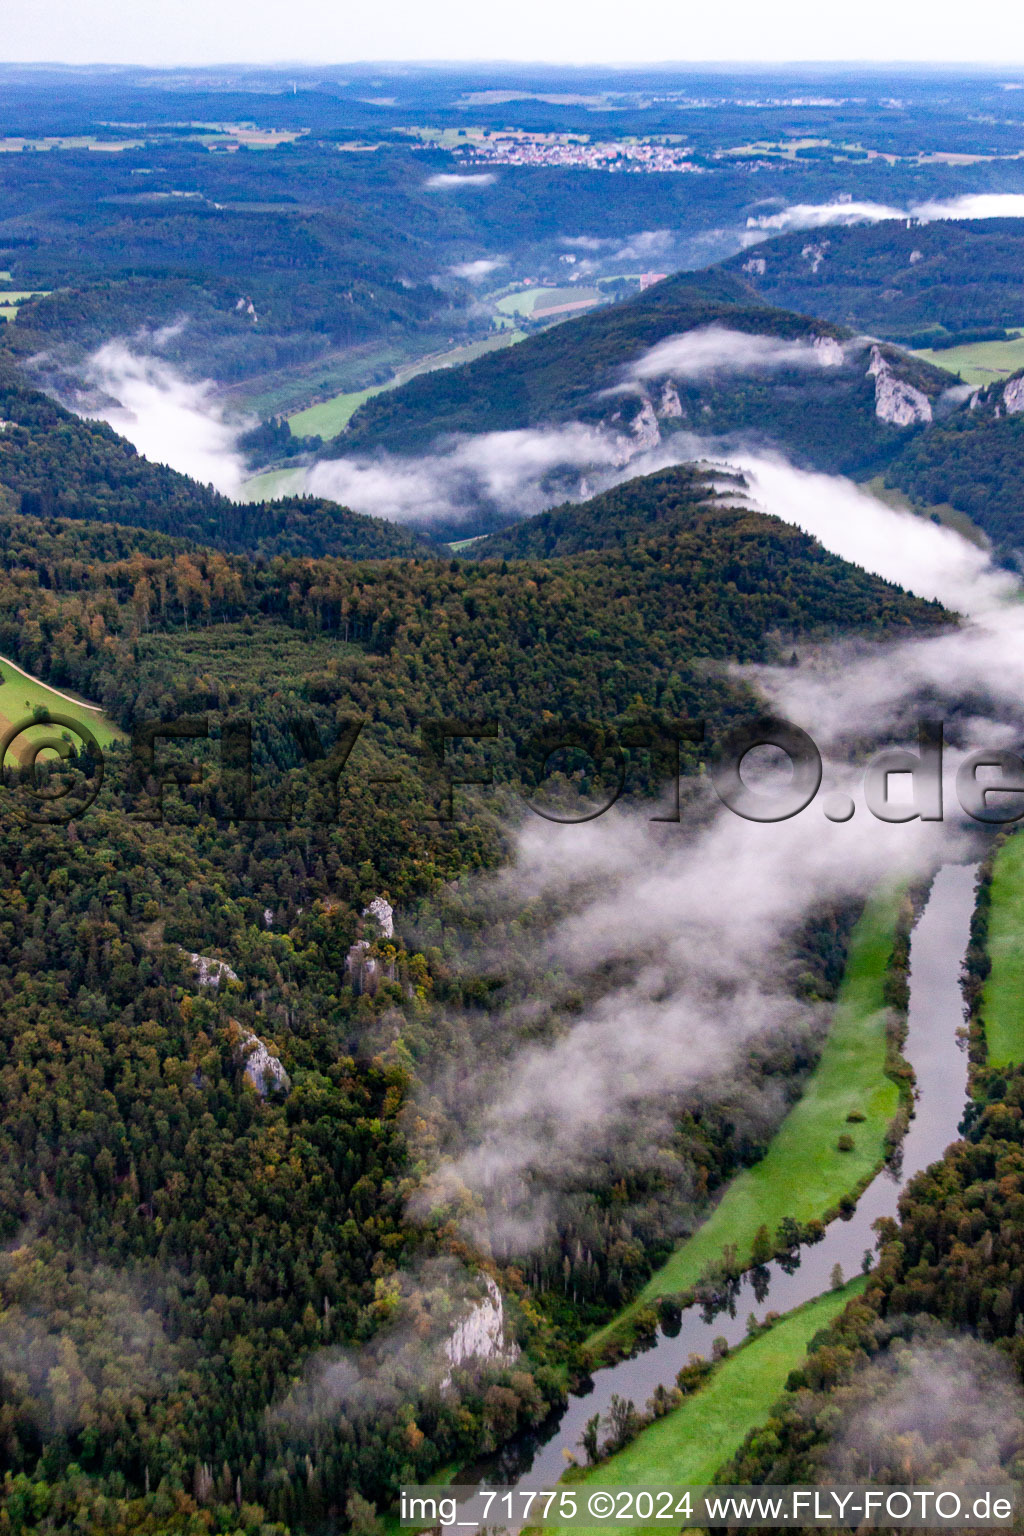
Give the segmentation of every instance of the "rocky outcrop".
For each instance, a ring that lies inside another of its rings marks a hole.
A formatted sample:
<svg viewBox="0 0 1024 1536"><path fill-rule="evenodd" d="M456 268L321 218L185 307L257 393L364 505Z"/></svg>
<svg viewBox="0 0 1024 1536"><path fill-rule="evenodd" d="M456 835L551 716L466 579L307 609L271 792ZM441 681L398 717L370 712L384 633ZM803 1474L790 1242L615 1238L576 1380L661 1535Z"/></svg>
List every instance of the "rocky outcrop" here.
<svg viewBox="0 0 1024 1536"><path fill-rule="evenodd" d="M682 418L683 412L675 381L667 380L662 389L660 405L658 415L662 418Z"/></svg>
<svg viewBox="0 0 1024 1536"><path fill-rule="evenodd" d="M767 264L765 257L753 257L743 264L743 270L755 276L763 276L766 274Z"/></svg>
<svg viewBox="0 0 1024 1536"><path fill-rule="evenodd" d="M236 1058L245 1063L243 1075L261 1097L265 1097L273 1090L289 1091L291 1085L289 1077L278 1058L271 1052L265 1042L251 1031L238 1026L239 1042L236 1048Z"/></svg>
<svg viewBox="0 0 1024 1536"><path fill-rule="evenodd" d="M1018 414L1024 412L1024 377L1020 377L1009 380L1003 389L1003 400L1007 414Z"/></svg>
<svg viewBox="0 0 1024 1536"><path fill-rule="evenodd" d="M635 444L632 453L642 453L660 445L661 436L655 411L651 401L645 394L640 412L633 419L631 429Z"/></svg>
<svg viewBox="0 0 1024 1536"><path fill-rule="evenodd" d="M378 925L383 938L392 939L394 935L393 908L383 896L378 896L372 900L363 912L363 916L372 918Z"/></svg>
<svg viewBox="0 0 1024 1536"><path fill-rule="evenodd" d="M452 1370L470 1363L504 1365L513 1363L519 1356L518 1346L506 1336L503 1302L500 1290L494 1280L489 1276L485 1279L487 1295L473 1306L445 1343L444 1352L450 1366L442 1384L443 1388L451 1385Z"/></svg>
<svg viewBox="0 0 1024 1536"><path fill-rule="evenodd" d="M239 977L227 963L218 959L187 951L183 951L192 964L197 976L200 987L218 988L222 980L238 981Z"/></svg>
<svg viewBox="0 0 1024 1536"><path fill-rule="evenodd" d="M896 375L890 363L877 346L873 345L867 374L875 378L875 414L882 421L900 427L918 424L932 423L933 415L931 402L925 394Z"/></svg>
<svg viewBox="0 0 1024 1536"><path fill-rule="evenodd" d="M816 274L825 258L826 253L830 246L830 242L826 240L819 243L814 243L806 245L802 248L801 255L804 260L811 261L811 275Z"/></svg>

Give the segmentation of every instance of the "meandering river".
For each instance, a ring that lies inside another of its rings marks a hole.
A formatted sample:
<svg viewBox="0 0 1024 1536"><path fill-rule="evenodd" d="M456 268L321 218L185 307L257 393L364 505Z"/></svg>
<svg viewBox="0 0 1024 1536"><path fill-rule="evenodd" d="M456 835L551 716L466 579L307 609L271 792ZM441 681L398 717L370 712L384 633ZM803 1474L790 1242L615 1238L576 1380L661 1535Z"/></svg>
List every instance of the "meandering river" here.
<svg viewBox="0 0 1024 1536"><path fill-rule="evenodd" d="M959 1033L965 1020L960 978L974 902L975 866L947 865L939 870L911 938L908 1034L904 1052L916 1074L915 1113L903 1142L899 1172L885 1167L863 1193L851 1218L831 1222L822 1241L799 1249L799 1267L776 1262L741 1278L728 1309L708 1318L698 1305L684 1311L678 1331L658 1334L655 1344L639 1355L596 1372L586 1390L571 1395L566 1408L531 1436L514 1440L492 1458L460 1476L459 1482L518 1483L525 1488L550 1488L566 1469L565 1450L578 1454L578 1443L588 1418L608 1411L613 1394L629 1399L642 1409L658 1384L670 1387L692 1353L710 1356L714 1339L723 1338L733 1347L745 1339L750 1312L762 1319L767 1311L784 1313L828 1290L836 1263L848 1280L860 1272L865 1251L875 1247L874 1223L881 1217L896 1217L899 1191L912 1176L941 1157L947 1146L956 1139L967 1092L967 1055Z"/></svg>

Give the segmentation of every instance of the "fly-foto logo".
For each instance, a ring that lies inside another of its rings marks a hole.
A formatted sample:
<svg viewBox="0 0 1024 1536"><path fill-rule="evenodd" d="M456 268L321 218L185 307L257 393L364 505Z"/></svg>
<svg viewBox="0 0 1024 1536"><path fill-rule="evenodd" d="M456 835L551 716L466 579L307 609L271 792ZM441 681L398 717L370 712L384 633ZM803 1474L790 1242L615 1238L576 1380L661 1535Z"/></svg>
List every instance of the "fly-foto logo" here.
<svg viewBox="0 0 1024 1536"><path fill-rule="evenodd" d="M707 772L720 803L740 818L761 824L790 820L817 802L828 821L850 821L858 805L847 788L822 790L824 769L821 755L810 733L784 718L761 716L733 727L717 742L708 741L704 721L640 722L612 726L550 721L515 747L516 768L510 777L529 810L546 819L567 824L593 821L608 812L626 790L630 767L642 754L649 783L669 786L669 798L651 820L676 823L681 820L679 791L682 747L708 747ZM352 756L367 723L364 719L343 720L332 743L325 746L313 720L297 717L283 723L291 757L310 781L299 785L293 772L284 786L255 780L253 721L239 716L221 721L213 754L205 764L189 753L196 743L215 740L207 714L136 723L128 751L115 754L131 817L140 822L162 823L167 789L208 794L208 810L220 821L284 824L336 821L345 784L356 777ZM9 801L33 822L61 825L80 818L95 803L107 775L107 760L93 732L76 717L41 710L8 728L0 742L0 766ZM487 746L507 737L496 721L443 718L420 722L418 751L402 772L357 773L361 784L406 784L418 780L418 813L425 819L450 823L458 813L458 789L495 785L494 766L486 762ZM859 770L864 807L878 820L889 823L944 820L942 722L922 720L914 744L877 751ZM963 757L956 770L954 795L964 815L983 824L1007 824L1024 818L1024 758L1008 749L980 749ZM599 799L543 804L539 790L555 762L583 761L604 786ZM758 748L772 748L788 762L788 779L754 787L743 775L745 759ZM459 760L467 743L475 749L478 762L466 767Z"/></svg>

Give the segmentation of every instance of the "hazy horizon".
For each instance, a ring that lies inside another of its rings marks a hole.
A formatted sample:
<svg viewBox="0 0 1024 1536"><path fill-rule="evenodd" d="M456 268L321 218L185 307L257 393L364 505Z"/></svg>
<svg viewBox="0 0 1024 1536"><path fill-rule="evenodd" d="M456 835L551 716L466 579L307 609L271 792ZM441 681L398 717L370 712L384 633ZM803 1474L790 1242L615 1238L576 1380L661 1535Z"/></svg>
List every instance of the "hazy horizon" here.
<svg viewBox="0 0 1024 1536"><path fill-rule="evenodd" d="M794 0L770 12L749 0L724 10L696 15L656 0L637 18L605 0L584 10L550 8L535 0L523 0L511 14L454 0L427 9L403 0L389 7L342 14L323 0L299 0L287 9L265 1L221 0L215 7L189 0L172 11L155 0L109 0L85 10L73 0L50 0L45 4L8 0L2 44L4 63L125 65L156 68L314 65L329 58L331 65L478 64L486 61L567 67L658 67L651 56L672 60L670 67L826 64L987 66L1012 72L1024 58L1024 33L1018 9L1004 3L988 10L978 57L964 64L964 22L959 10L931 11L924 19L919 5L870 0L853 14L826 13L809 0Z"/></svg>

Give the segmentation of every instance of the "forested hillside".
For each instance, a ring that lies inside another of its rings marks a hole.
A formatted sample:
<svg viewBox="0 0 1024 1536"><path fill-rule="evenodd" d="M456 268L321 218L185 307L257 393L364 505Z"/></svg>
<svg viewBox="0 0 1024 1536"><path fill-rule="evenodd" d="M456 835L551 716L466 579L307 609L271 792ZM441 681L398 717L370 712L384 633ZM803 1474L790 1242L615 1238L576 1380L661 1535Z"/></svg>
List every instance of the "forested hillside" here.
<svg viewBox="0 0 1024 1536"><path fill-rule="evenodd" d="M748 281L762 300L807 314L820 315L839 325L921 347L974 330L1022 326L1024 319L1024 238L1019 219L997 218L958 222L948 219L909 225L907 219L893 219L848 228L834 227L775 236L726 262L725 269Z"/></svg>
<svg viewBox="0 0 1024 1536"><path fill-rule="evenodd" d="M582 504L571 503L528 519L504 531L473 541L470 552L473 559L510 558L548 559L619 548L645 540L658 539L704 527L722 526L720 516L708 506L731 488L742 493L744 477L723 472L717 476L695 465L685 465L629 481Z"/></svg>
<svg viewBox="0 0 1024 1536"><path fill-rule="evenodd" d="M811 342L843 341L851 333L833 324L757 303L748 285L733 273L679 273L639 297L554 327L511 348L446 371L423 375L360 406L342 437L322 451L324 455L382 447L406 453L422 450L447 433L506 431L575 419L635 432L644 411L645 390L623 384L646 351L666 339L712 326L758 338L806 344L809 356L792 355L760 365L757 356L737 367L729 354L718 368L711 339L705 363L675 371L668 357L660 370L650 364L646 411L658 416L660 433L686 432L778 446L799 463L835 472L856 472L879 465L894 449L903 435L878 414L874 376L868 372L870 349L861 342L846 358L835 351L832 365L812 366ZM885 360L895 376L926 397L937 396L953 379L923 361L892 351ZM661 392L671 379L673 393L666 401Z"/></svg>
<svg viewBox="0 0 1024 1536"><path fill-rule="evenodd" d="M625 490L581 515L603 529L604 549L546 561L248 559L96 524L4 514L0 648L28 668L101 701L122 725L207 716L210 737L162 745L172 762L201 764L203 784L166 791L164 821L152 821L154 785L132 773L126 749L111 749L101 799L70 826L26 822L22 789L9 784L0 825L0 1015L3 1258L0 1291L12 1346L0 1357L6 1519L11 1532L322 1531L371 1519L397 1486L497 1443L556 1400L584 1320L602 1317L642 1281L668 1241L663 1193L637 1178L610 1226L605 1188L577 1204L565 1247L500 1277L521 1358L481 1377L459 1371L451 1393L388 1343L409 1326L432 1348L451 1330L453 1299L480 1261L446 1226L412 1221L406 1203L431 1161L416 1095L420 1065L459 1049L459 1019L484 1023L497 980L460 969L443 931L421 947L414 919L455 877L501 859L500 818L522 771L511 745L548 715L624 722L706 715L712 733L747 705L714 661L771 658L795 638L856 629L876 634L948 622L947 615L830 556L803 533L747 510L709 506L682 516L679 473L641 484L637 514ZM424 770L422 721L466 714L496 720L495 789L458 792L455 819L443 821L444 781ZM674 1145L705 1191L760 1150L738 1116L680 1105ZM781 1041L743 1065L740 1076L794 1085L813 1057L813 1042ZM846 923L833 913L807 942L806 974L826 997L839 972ZM227 721L251 720L253 785L221 756ZM567 1311L560 1280L582 1232L590 1249L576 1316ZM260 1093L245 1075L250 1031L284 1071ZM397 932L388 938L361 913L381 893L396 905ZM324 756L353 720L367 722L348 758ZM367 941L356 970L347 961L358 934ZM46 1368L27 1370L19 1339Z"/></svg>
<svg viewBox="0 0 1024 1536"><path fill-rule="evenodd" d="M295 497L271 503L240 504L162 464L149 462L105 423L84 420L19 380L10 368L0 366L0 508L38 516L102 520L190 539L218 548L276 554L370 558L412 553L426 547L421 539L397 526L315 498Z"/></svg>
<svg viewBox="0 0 1024 1536"><path fill-rule="evenodd" d="M968 514L992 541L997 552L1017 563L1024 548L1024 416L1016 402L1024 402L1024 383L1019 375L1010 380L983 388L968 405L905 444L885 469L886 482L908 493L922 504L950 503Z"/></svg>

